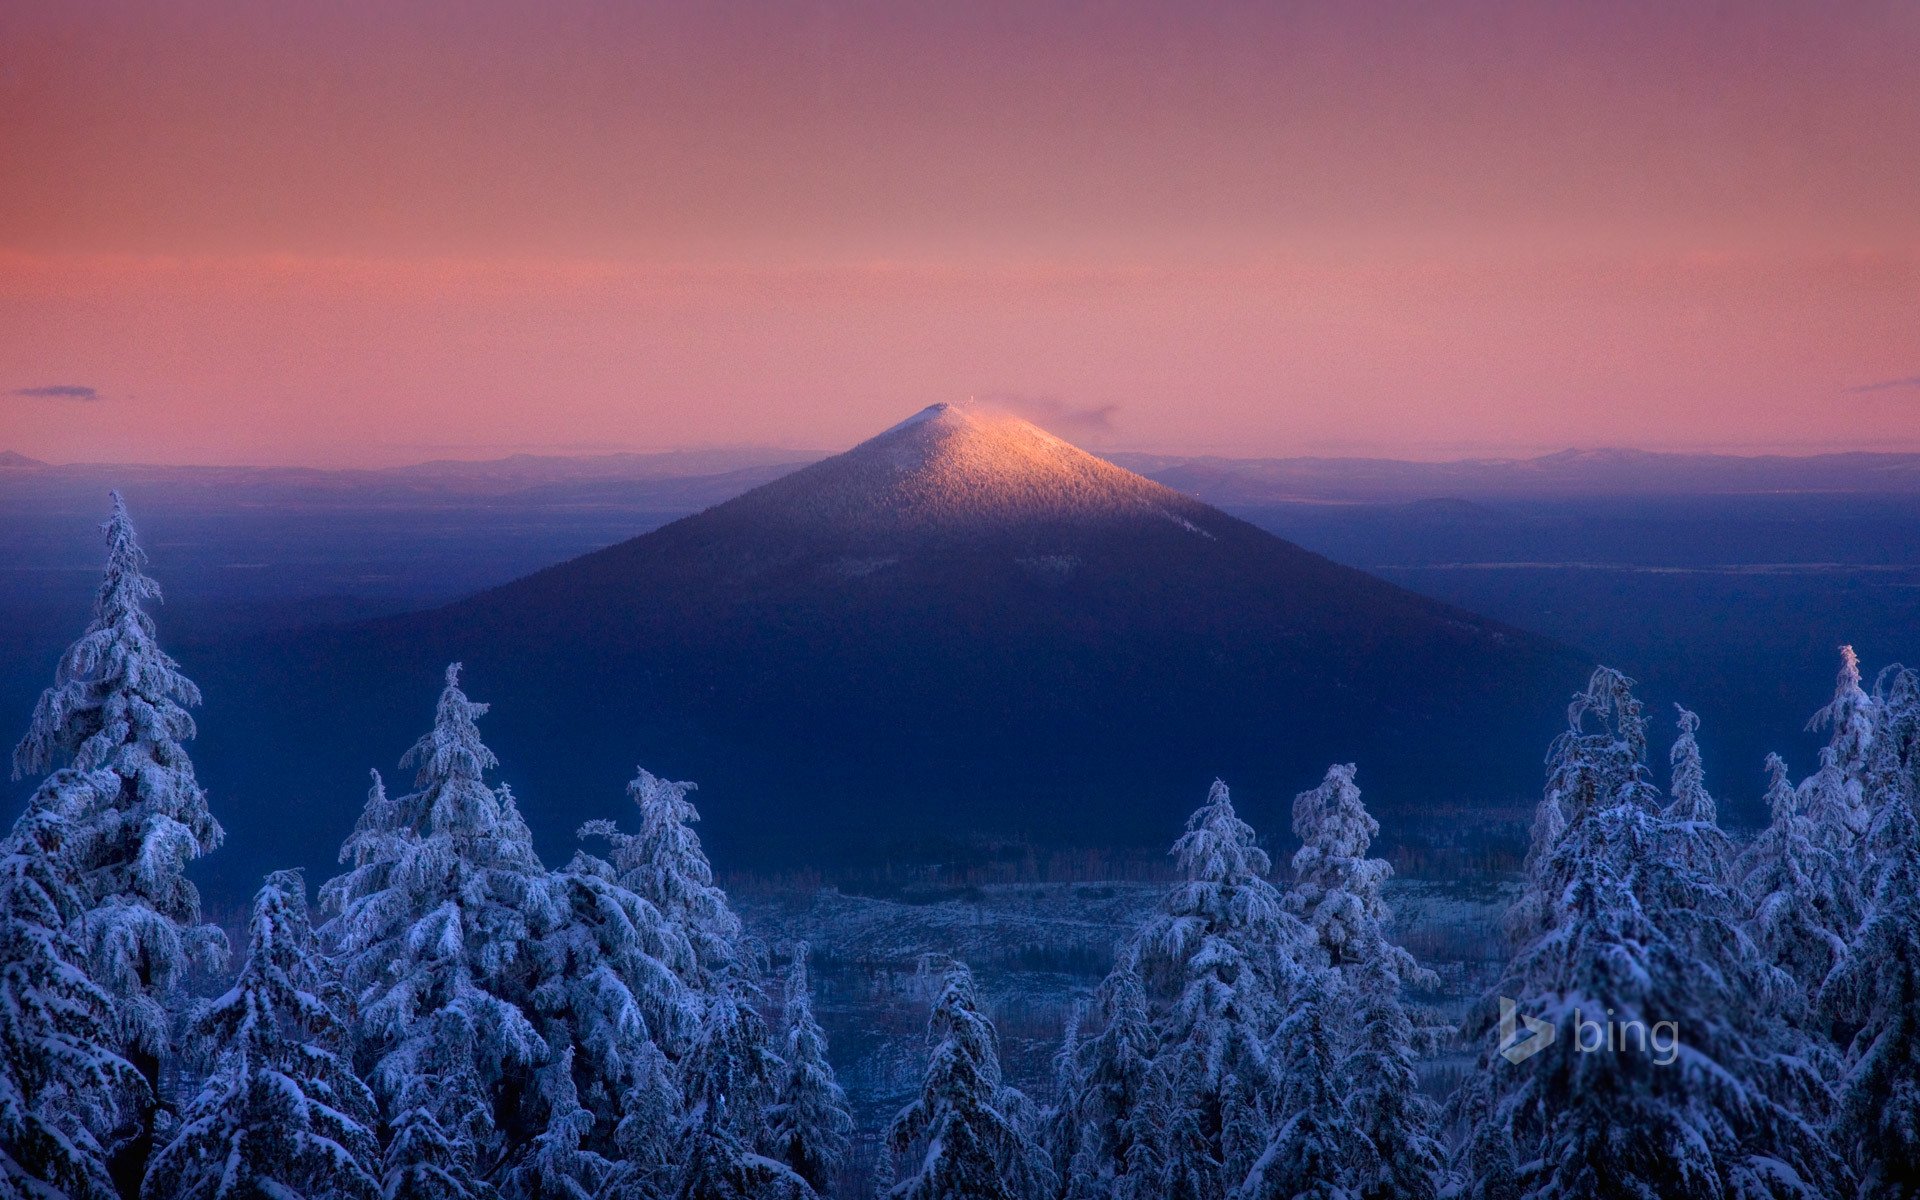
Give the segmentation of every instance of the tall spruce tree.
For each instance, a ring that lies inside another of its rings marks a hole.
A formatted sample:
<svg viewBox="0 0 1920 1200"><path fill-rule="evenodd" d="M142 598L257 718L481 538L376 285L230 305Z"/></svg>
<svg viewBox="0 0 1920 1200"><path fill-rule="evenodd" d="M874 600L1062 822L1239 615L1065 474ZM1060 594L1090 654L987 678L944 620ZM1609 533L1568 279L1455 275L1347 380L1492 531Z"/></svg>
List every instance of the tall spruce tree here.
<svg viewBox="0 0 1920 1200"><path fill-rule="evenodd" d="M1278 1030L1275 1047L1282 1060L1277 1126L1270 1142L1235 1192L1236 1200L1360 1200L1364 1189L1379 1177L1381 1155L1344 1103L1337 1073L1337 1054L1329 1009L1344 986L1324 968L1307 972L1295 990L1292 1009Z"/></svg>
<svg viewBox="0 0 1920 1200"><path fill-rule="evenodd" d="M656 1056L684 1055L698 1031L699 1003L672 964L691 961L686 939L647 900L617 883L612 866L582 852L554 879L563 904L559 922L537 945L536 981L531 997L537 1024L553 1059L568 1061L572 1094L556 1093L564 1106L577 1106L588 1115L580 1145L598 1154L616 1158L621 1152L615 1144L622 1123L649 1110L654 1101Z"/></svg>
<svg viewBox="0 0 1920 1200"><path fill-rule="evenodd" d="M1747 930L1764 960L1788 977L1792 1012L1803 1016L1831 970L1844 955L1852 929L1852 886L1844 877L1850 868L1817 837L1812 821L1801 809L1801 795L1789 781L1787 765L1776 753L1766 759L1769 782L1766 798L1772 820L1738 858L1734 868L1747 902Z"/></svg>
<svg viewBox="0 0 1920 1200"><path fill-rule="evenodd" d="M783 995L784 1067L769 1115L770 1155L796 1171L817 1192L828 1192L846 1162L853 1126L845 1095L828 1059L826 1034L815 1018L807 963L808 947L803 941L793 947Z"/></svg>
<svg viewBox="0 0 1920 1200"><path fill-rule="evenodd" d="M1863 1200L1909 1200L1920 1195L1920 826L1903 798L1890 801L1884 815L1888 852L1865 924L1826 983L1821 1000L1836 1023L1857 1030L1849 1046L1833 1133L1835 1143L1849 1151L1860 1177Z"/></svg>
<svg viewBox="0 0 1920 1200"><path fill-rule="evenodd" d="M1441 1119L1438 1107L1422 1092L1418 1073L1419 1033L1400 1001L1400 977L1378 961L1365 969L1348 992L1359 1000L1357 1039L1340 1067L1341 1089L1356 1126L1376 1152L1372 1172L1360 1171L1356 1189L1362 1200L1433 1200L1450 1182L1445 1149L1440 1140Z"/></svg>
<svg viewBox="0 0 1920 1200"><path fill-rule="evenodd" d="M296 1200L307 1197L370 1198L378 1195L374 1100L349 1063L348 1036L309 923L304 883L297 871L271 874L255 898L249 929L249 954L233 987L194 1018L188 1037L198 1056L213 1068L170 1141L154 1155L141 1193L150 1200L218 1200L246 1195Z"/></svg>
<svg viewBox="0 0 1920 1200"><path fill-rule="evenodd" d="M433 729L409 751L402 765L417 766L416 791L389 801L377 783L362 822L341 852L354 867L328 885L322 896L336 914L328 929L358 1003L358 1030L373 1085L392 1123L404 1116L421 1135L417 1145L428 1148L438 1139L468 1139L454 1163L432 1169L506 1178L552 1117L566 1115L567 1096L542 1069L558 1056L538 1030L532 992L539 979L538 946L567 916L562 890L539 862L511 798L485 783L485 773L497 765L474 723L488 707L471 701L459 687L459 664L448 667ZM421 1092L415 1079L430 1072L441 1081L438 1093ZM417 1155L389 1168L389 1175L418 1168Z"/></svg>
<svg viewBox="0 0 1920 1200"><path fill-rule="evenodd" d="M1497 992L1520 1012L1553 1025L1560 1039L1515 1062L1503 1053L1519 1047L1494 1041L1491 998L1483 1008L1478 1031L1487 1038L1484 1065L1456 1102L1470 1118L1468 1166L1485 1180L1512 1179L1527 1197L1696 1196L1820 1196L1845 1185L1845 1173L1813 1126L1824 1114L1822 1083L1771 1004L1759 959L1736 925L1737 908L1723 887L1686 862L1675 827L1646 777L1641 711L1625 678L1603 667L1570 709L1570 729L1554 746L1547 797L1559 807L1558 833L1551 845L1536 845L1529 885L1548 888L1516 928L1521 941ZM1642 1031L1637 1044L1608 1035L1604 1051L1588 1046L1594 1030L1631 1024ZM1662 1029L1672 1031L1670 1052L1661 1050Z"/></svg>
<svg viewBox="0 0 1920 1200"><path fill-rule="evenodd" d="M609 858L619 883L649 901L680 934L691 947L691 962L677 965L690 985L700 992L711 991L719 980L740 977L745 970L742 958L742 928L722 889L714 881L712 867L692 826L701 818L687 795L697 789L694 783L662 780L642 768L628 789L640 815L640 833L628 835L607 819L584 824L580 836L604 838L610 845Z"/></svg>
<svg viewBox="0 0 1920 1200"><path fill-rule="evenodd" d="M70 807L64 857L86 908L70 929L85 951L90 977L114 998L116 1048L146 1079L150 1103L140 1106L114 1149L114 1174L123 1194L137 1189L151 1150L162 1063L169 1047L175 1015L192 971L223 965L228 947L219 928L201 922L198 891L183 873L188 862L217 848L224 834L212 815L185 747L197 730L187 708L200 702L200 692L159 645L147 604L161 600L160 587L143 572L145 557L122 499L114 492L104 529L109 553L90 624L59 660L53 685L39 697L29 730L14 752L15 778L65 764L90 778L89 786L66 791Z"/></svg>
<svg viewBox="0 0 1920 1200"><path fill-rule="evenodd" d="M1377 966L1387 970L1404 984L1431 987L1437 982L1431 972L1420 969L1413 956L1390 940L1391 915L1382 891L1393 870L1388 862L1366 856L1379 825L1364 806L1353 763L1330 766L1322 784L1296 796L1293 806L1293 831L1303 844L1293 857L1294 880L1284 895L1286 908L1305 924L1328 963L1349 977Z"/></svg>
<svg viewBox="0 0 1920 1200"><path fill-rule="evenodd" d="M1677 704L1678 735L1669 752L1670 770L1669 798L1664 814L1679 841L1678 850L1689 867L1716 881L1725 881L1731 869L1732 842L1718 825L1717 807L1706 785L1704 764L1697 738L1699 716Z"/></svg>
<svg viewBox="0 0 1920 1200"><path fill-rule="evenodd" d="M889 1194L899 1200L1036 1200L1054 1186L1045 1153L1010 1106L1010 1090L1002 1082L997 1034L991 1021L978 1009L972 975L962 963L949 964L929 1024L934 1045L920 1096L896 1115L887 1133L890 1148L895 1155L917 1154L912 1171Z"/></svg>
<svg viewBox="0 0 1920 1200"><path fill-rule="evenodd" d="M88 976L83 948L69 930L85 911L68 858L75 831L69 813L94 808L94 800L76 795L97 786L113 791L120 781L108 771L95 778L63 769L42 783L0 848L0 1194L36 1200L112 1200L117 1194L109 1167L112 1138L146 1094L148 1085L118 1052L112 998Z"/></svg>
<svg viewBox="0 0 1920 1200"><path fill-rule="evenodd" d="M1154 1068L1170 1105L1162 1135L1160 1192L1172 1200L1220 1200L1245 1177L1270 1140L1278 1072L1268 1050L1294 984L1317 953L1307 928L1285 911L1280 894L1267 877L1272 865L1251 828L1235 814L1226 784L1215 781L1207 802L1191 816L1172 852L1184 878L1170 888L1157 913L1144 926L1138 944L1143 977L1166 1001L1156 1016Z"/></svg>
<svg viewBox="0 0 1920 1200"><path fill-rule="evenodd" d="M1131 1177L1146 1151L1137 1144L1153 1135L1143 1126L1151 1119L1147 1092L1155 1047L1145 991L1133 951L1126 948L1094 996L1094 1010L1099 1032L1077 1044L1073 1089L1063 1099L1062 1120L1073 1122L1070 1152L1063 1175L1064 1194L1072 1200L1086 1200L1130 1194L1145 1182Z"/></svg>

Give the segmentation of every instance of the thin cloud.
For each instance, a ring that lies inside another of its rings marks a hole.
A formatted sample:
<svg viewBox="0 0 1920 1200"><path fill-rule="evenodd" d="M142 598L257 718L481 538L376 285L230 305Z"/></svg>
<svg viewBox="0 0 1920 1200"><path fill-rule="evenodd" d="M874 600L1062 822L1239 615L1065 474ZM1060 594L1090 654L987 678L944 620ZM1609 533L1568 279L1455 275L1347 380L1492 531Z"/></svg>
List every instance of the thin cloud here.
<svg viewBox="0 0 1920 1200"><path fill-rule="evenodd" d="M1025 395L1010 393L994 393L980 397L981 403L1013 413L1064 437L1099 437L1113 432L1115 416L1121 407L1116 403L1076 405L1058 397Z"/></svg>
<svg viewBox="0 0 1920 1200"><path fill-rule="evenodd" d="M1920 376L1912 376L1850 387L1843 390L1851 394L1871 393L1884 391L1913 390L1920 391Z"/></svg>
<svg viewBox="0 0 1920 1200"><path fill-rule="evenodd" d="M92 386L69 384L54 384L13 389L9 394L16 397L40 399L58 399L88 402L101 400L101 392Z"/></svg>

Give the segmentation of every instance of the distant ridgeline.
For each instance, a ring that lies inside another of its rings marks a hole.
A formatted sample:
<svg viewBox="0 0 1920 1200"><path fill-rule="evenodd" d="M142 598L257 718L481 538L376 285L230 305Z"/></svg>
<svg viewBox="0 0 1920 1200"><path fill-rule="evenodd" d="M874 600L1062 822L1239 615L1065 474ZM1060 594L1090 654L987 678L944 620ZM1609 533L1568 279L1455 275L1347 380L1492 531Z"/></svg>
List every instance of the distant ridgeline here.
<svg viewBox="0 0 1920 1200"><path fill-rule="evenodd" d="M805 944L762 946L743 929L695 833L691 786L639 771L627 820L588 819L564 868L551 869L476 722L487 713L448 666L432 725L403 758L410 789L393 796L377 772L356 821L338 821L339 862L313 913L302 873L275 869L260 886L236 957L184 873L224 838L188 752L200 692L159 645L147 605L159 596L117 496L93 621L63 657L14 757L36 788L0 850L0 1195L85 1200L250 1197L767 1200L883 1196L906 1200L1208 1200L1907 1196L1920 1173L1920 1029L1911 1012L1920 966L1920 677L1891 667L1868 693L1850 651L1819 724L1832 732L1817 769L1797 786L1773 758L1770 826L1744 847L1721 832L1696 743L1697 717L1681 709L1667 790L1652 783L1647 720L1627 678L1594 670L1552 743L1499 981L1454 1030L1413 1002L1432 977L1392 936L1376 834L1350 764L1336 764L1291 806L1298 849L1285 885L1218 780L1171 849L1177 878L1143 925L1123 940L1084 1020L1071 1023L1045 1094L1027 1096L1003 1080L998 1033L964 963L935 960L924 1081L864 1157L813 1004ZM1155 515L1182 539L1240 536L1203 507L1004 471L993 504ZM1441 1106L1418 1087L1421 1057L1455 1037L1472 1046L1479 1065ZM272 778L218 806L268 823L306 764L289 754ZM901 512L978 478L941 465L891 501ZM724 519L809 521L803 489ZM874 445L909 461L936 414ZM334 736L321 706L286 695L316 744ZM933 536L971 546L974 534L931 505ZM727 557L714 571L749 577L780 564ZM585 568L642 585L620 556ZM598 685L571 693L568 712L605 704ZM828 492L844 529L871 517ZM283 860L311 853L284 830L273 848ZM1036 457L1069 453L1028 439Z"/></svg>

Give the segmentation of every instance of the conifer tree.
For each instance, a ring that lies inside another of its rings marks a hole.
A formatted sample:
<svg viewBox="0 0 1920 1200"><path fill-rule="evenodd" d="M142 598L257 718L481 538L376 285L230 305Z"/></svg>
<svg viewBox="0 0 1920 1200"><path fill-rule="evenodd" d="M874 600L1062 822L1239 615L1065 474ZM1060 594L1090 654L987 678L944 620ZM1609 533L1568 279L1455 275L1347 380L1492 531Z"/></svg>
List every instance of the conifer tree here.
<svg viewBox="0 0 1920 1200"><path fill-rule="evenodd" d="M614 1174L607 1193L612 1200L649 1200L671 1192L680 1172L679 1145L681 1134L682 1096L671 1064L657 1044L648 1043L640 1047L622 1105L622 1115L614 1131Z"/></svg>
<svg viewBox="0 0 1920 1200"><path fill-rule="evenodd" d="M1322 969L1307 973L1296 990L1293 1009L1281 1026L1275 1043L1282 1058L1280 1102L1276 1132L1235 1193L1236 1200L1359 1200L1363 1189L1380 1174L1379 1152L1347 1110L1336 1074L1336 1051L1327 1008L1340 985Z"/></svg>
<svg viewBox="0 0 1920 1200"><path fill-rule="evenodd" d="M710 991L719 980L742 975L741 926L722 889L714 882L712 868L691 825L699 820L698 809L686 798L696 784L663 780L642 768L628 790L640 813L640 833L624 834L612 821L592 821L581 827L581 837L602 837L610 843L609 857L619 883L650 902L690 944L693 959L680 969L695 991Z"/></svg>
<svg viewBox="0 0 1920 1200"><path fill-rule="evenodd" d="M769 1117L771 1156L788 1165L817 1192L828 1192L845 1163L854 1124L843 1092L828 1058L826 1035L814 1016L807 962L808 948L804 942L795 944L784 988L784 1069Z"/></svg>
<svg viewBox="0 0 1920 1200"><path fill-rule="evenodd" d="M217 848L224 834L209 809L184 745L197 731L187 708L200 702L199 690L160 647L146 604L160 601L160 588L142 571L145 559L123 501L116 492L104 531L109 552L87 631L66 650L13 757L15 778L65 764L89 778L89 787L69 789L64 858L86 909L70 930L84 949L91 978L114 998L116 1048L146 1079L150 1102L158 1102L161 1065L170 1043L174 1014L192 970L222 965L227 943L218 928L201 922L198 892L183 872L188 862ZM115 1177L124 1192L136 1187L150 1153L154 1112L144 1104L115 1150Z"/></svg>
<svg viewBox="0 0 1920 1200"><path fill-rule="evenodd" d="M774 1051L764 1019L738 985L725 982L707 1001L700 1039L684 1066L684 1088L688 1105L719 1113L723 1106L727 1119L748 1148L757 1152L770 1147L767 1116L785 1067Z"/></svg>
<svg viewBox="0 0 1920 1200"><path fill-rule="evenodd" d="M1267 1050L1303 961L1318 953L1305 926L1284 911L1281 895L1267 878L1272 863L1256 843L1254 831L1235 814L1226 785L1216 780L1205 805L1194 813L1172 851L1183 875L1143 930L1139 942L1142 971L1152 987L1171 998L1156 1022L1155 1070L1162 1072L1173 1109L1167 1115L1161 1190L1176 1200L1217 1200L1244 1179L1270 1138L1276 1071Z"/></svg>
<svg viewBox="0 0 1920 1200"><path fill-rule="evenodd" d="M686 1167L674 1195L675 1200L814 1200L815 1193L805 1180L781 1162L753 1152L738 1131L740 1122L729 1112L724 1098L696 1103L688 1121L688 1134L683 1152Z"/></svg>
<svg viewBox="0 0 1920 1200"><path fill-rule="evenodd" d="M1082 1141L1083 1126L1076 1112L1076 1100L1085 1088L1086 1066L1082 1059L1081 1027L1085 1017L1085 1004L1070 1004L1065 1017L1060 1047L1054 1053L1052 1089L1054 1103L1045 1110L1041 1139L1059 1185L1058 1194L1064 1197L1071 1194L1072 1165Z"/></svg>
<svg viewBox="0 0 1920 1200"><path fill-rule="evenodd" d="M1789 977L1793 1012L1802 1015L1835 964L1845 955L1847 939L1851 934L1851 886L1842 878L1848 868L1817 837L1811 821L1800 808L1801 796L1789 781L1787 765L1776 753L1766 759L1769 782L1766 798L1772 819L1741 856L1734 867L1748 904L1747 929L1763 959Z"/></svg>
<svg viewBox="0 0 1920 1200"><path fill-rule="evenodd" d="M1116 1196L1146 1183L1132 1176L1149 1150L1139 1144L1153 1135L1145 1126L1153 1120L1149 1091L1154 1041L1145 992L1133 952L1125 950L1095 995L1095 1011L1100 1022L1099 1032L1078 1047L1079 1068L1062 1116L1074 1123L1073 1150L1063 1174L1066 1195L1074 1200Z"/></svg>
<svg viewBox="0 0 1920 1200"><path fill-rule="evenodd" d="M1813 1127L1824 1114L1822 1083L1772 1005L1757 958L1737 928L1732 897L1676 853L1676 833L1644 774L1644 735L1629 681L1603 667L1570 710L1570 731L1557 742L1549 771L1549 798L1559 804L1564 821L1552 846L1536 846L1532 879L1551 890L1533 899L1538 920L1521 923L1519 948L1496 993L1515 1002L1517 1012L1551 1023L1562 1039L1514 1063L1489 1036L1484 1066L1456 1103L1474 1118L1466 1142L1480 1161L1468 1166L1500 1176L1510 1167L1528 1197L1823 1195L1844 1184L1845 1172ZM1602 1023L1629 1024L1643 1030L1638 1045L1584 1053L1579 1048ZM1660 1022L1671 1022L1671 1054L1660 1062ZM1481 1035L1492 1034L1491 1001L1482 1009Z"/></svg>
<svg viewBox="0 0 1920 1200"><path fill-rule="evenodd" d="M1829 848L1849 861L1854 856L1871 820L1865 778L1873 742L1876 706L1862 688L1858 659L1852 646L1842 646L1842 662L1832 700L1809 721L1809 730L1832 729L1829 745L1822 751L1820 769L1802 785L1807 794L1802 804Z"/></svg>
<svg viewBox="0 0 1920 1200"><path fill-rule="evenodd" d="M1352 990L1360 1001L1358 1039L1341 1066L1342 1094L1359 1132L1377 1151L1373 1172L1361 1171L1356 1190L1363 1200L1432 1200L1448 1182L1445 1151L1439 1139L1440 1115L1437 1106L1421 1092L1418 1073L1417 1032L1399 998L1400 979L1377 962L1365 969Z"/></svg>
<svg viewBox="0 0 1920 1200"><path fill-rule="evenodd" d="M582 853L554 879L562 904L559 922L537 946L536 980L531 999L538 1027L553 1059L567 1058L571 1092L557 1095L563 1106L578 1105L588 1116L580 1144L600 1154L614 1155L617 1130L628 1119L630 1102L645 1108L652 1102L652 1052L685 1054L698 1027L698 1003L671 964L691 961L686 941L646 899L616 883L611 865Z"/></svg>
<svg viewBox="0 0 1920 1200"><path fill-rule="evenodd" d="M552 1116L565 1115L568 1094L555 1091L556 1075L540 1071L563 1052L550 1048L537 1027L532 991L539 980L539 945L566 917L562 889L540 864L512 799L484 782L496 762L474 723L488 708L469 700L459 687L459 664L449 666L434 725L402 761L418 768L415 792L389 801L377 782L360 825L341 853L354 867L328 885L322 896L337 915L328 929L358 1003L358 1028L374 1087L393 1123L408 1105L422 1153L441 1138L459 1142L459 1166L440 1165L450 1176L508 1174ZM413 1082L424 1071L439 1077L438 1093L423 1093ZM390 1169L416 1171L417 1156Z"/></svg>
<svg viewBox="0 0 1920 1200"><path fill-rule="evenodd" d="M1366 810L1354 778L1354 763L1330 766L1322 784L1295 797L1293 808L1293 831L1303 844L1292 860L1295 879L1285 895L1286 908L1307 926L1325 959L1344 974L1356 974L1378 964L1404 983L1430 987L1436 982L1431 973L1420 968L1409 953L1389 940L1391 917L1382 890L1393 869L1385 860L1366 857L1379 825Z"/></svg>
<svg viewBox="0 0 1920 1200"><path fill-rule="evenodd" d="M67 813L93 808L92 800L75 795L96 785L117 790L118 778L107 772L98 780L64 769L44 781L0 848L0 1194L36 1200L114 1200L117 1195L109 1168L111 1140L125 1113L144 1097L147 1084L116 1050L113 999L88 977L83 949L68 929L85 911L67 859L75 830Z"/></svg>
<svg viewBox="0 0 1920 1200"><path fill-rule="evenodd" d="M935 1042L920 1096L895 1116L888 1133L889 1148L898 1156L917 1151L918 1166L889 1193L898 1200L1038 1200L1053 1184L1044 1153L1018 1118L1008 1112L1009 1089L1002 1083L997 1035L991 1021L978 1010L972 976L963 963L949 965L930 1022L930 1036Z"/></svg>
<svg viewBox="0 0 1920 1200"><path fill-rule="evenodd" d="M498 1191L479 1174L478 1153L493 1129L491 1109L464 1043L468 1028L462 1012L447 1010L428 1019L439 1029L415 1042L415 1054L407 1072L395 1072L394 1093L386 1100L388 1139L381 1166L383 1200L497 1200Z"/></svg>
<svg viewBox="0 0 1920 1200"><path fill-rule="evenodd" d="M171 1140L154 1155L141 1193L150 1200L213 1200L233 1196L372 1198L377 1195L373 1097L349 1065L346 1027L336 1009L308 918L304 883L297 871L271 874L255 898L249 930L249 953L233 988L196 1016L188 1039L213 1068Z"/></svg>
<svg viewBox="0 0 1920 1200"><path fill-rule="evenodd" d="M1707 878L1718 881L1728 878L1733 845L1717 823L1717 807L1706 786L1704 766L1697 738L1699 719L1696 714L1676 704L1679 733L1671 749L1669 799L1663 815L1672 825L1678 841L1677 851L1689 867L1704 874Z"/></svg>
<svg viewBox="0 0 1920 1200"><path fill-rule="evenodd" d="M1896 663L1881 672L1874 686L1875 729L1864 775L1866 803L1869 809L1869 821L1861 864L1861 885L1865 895L1873 895L1881 872L1897 860L1899 809L1904 804L1909 809L1920 800L1920 675Z"/></svg>
<svg viewBox="0 0 1920 1200"><path fill-rule="evenodd" d="M1871 913L1844 958L1827 981L1821 1000L1836 1022L1857 1030L1849 1048L1833 1132L1835 1143L1851 1152L1866 1200L1907 1200L1920 1195L1920 828L1905 800L1895 799L1886 810L1889 856L1873 897Z"/></svg>

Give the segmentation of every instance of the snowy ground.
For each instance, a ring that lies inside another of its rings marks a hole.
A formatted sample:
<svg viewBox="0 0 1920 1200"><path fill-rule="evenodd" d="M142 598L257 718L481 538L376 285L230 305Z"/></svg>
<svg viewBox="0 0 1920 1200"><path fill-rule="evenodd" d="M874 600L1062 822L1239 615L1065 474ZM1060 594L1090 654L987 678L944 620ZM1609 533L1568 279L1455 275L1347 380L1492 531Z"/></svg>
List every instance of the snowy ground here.
<svg viewBox="0 0 1920 1200"><path fill-rule="evenodd" d="M732 898L752 931L778 955L796 938L812 945L818 1013L830 1036L832 1057L850 1095L863 1143L868 1141L917 1088L926 1061L925 1024L930 994L919 964L926 955L955 955L972 966L1001 1037L1008 1080L1046 1100L1050 1064L1072 1005L1088 998L1112 962L1114 948L1137 927L1166 891L1163 882L984 885L913 900L872 898L826 889L810 894L736 895ZM1498 930L1514 887L1505 881L1431 882L1398 878L1387 886L1399 940L1442 976L1439 994L1421 999L1452 1013L1489 986L1505 955ZM1465 1056L1445 1056L1432 1063L1435 1088L1444 1088L1464 1068Z"/></svg>

